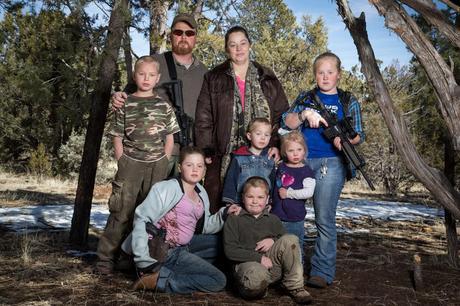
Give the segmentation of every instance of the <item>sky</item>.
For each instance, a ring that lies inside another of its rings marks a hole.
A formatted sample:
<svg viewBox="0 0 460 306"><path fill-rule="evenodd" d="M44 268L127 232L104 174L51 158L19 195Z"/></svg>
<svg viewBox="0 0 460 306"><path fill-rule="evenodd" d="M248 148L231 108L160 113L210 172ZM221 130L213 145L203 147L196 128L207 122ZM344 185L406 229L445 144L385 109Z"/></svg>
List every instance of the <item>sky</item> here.
<svg viewBox="0 0 460 306"><path fill-rule="evenodd" d="M355 65L360 66L357 51L352 39L341 18L337 12L337 6L335 1L327 0L285 0L286 5L292 10L300 25L301 15L308 15L312 17L313 22L322 16L325 22L328 32L328 48L335 53L341 58L343 67L348 70ZM369 4L368 0L353 0L348 1L355 16L359 16L363 10L365 13L369 38L374 50L377 59L383 61L383 67L396 63L396 59L400 65L407 64L412 56L399 37L384 26L384 21L383 17L379 16L376 8ZM149 54L148 44L147 40L137 33L132 32L132 47L137 55ZM170 24L171 20L167 23Z"/></svg>
<svg viewBox="0 0 460 306"><path fill-rule="evenodd" d="M350 34L337 11L337 6L335 1L327 0L284 0L286 4L294 13L298 21L304 15L310 15L314 21L322 16L328 31L328 48L340 57L344 68L348 70L355 65L360 65L357 51ZM379 15L377 9L370 4L368 0L351 0L349 3L352 11L355 16L359 16L363 12L365 13L367 28L369 39L377 59L383 61L384 67L395 63L396 59L400 65L404 65L408 63L412 56L401 39L384 25L384 18Z"/></svg>

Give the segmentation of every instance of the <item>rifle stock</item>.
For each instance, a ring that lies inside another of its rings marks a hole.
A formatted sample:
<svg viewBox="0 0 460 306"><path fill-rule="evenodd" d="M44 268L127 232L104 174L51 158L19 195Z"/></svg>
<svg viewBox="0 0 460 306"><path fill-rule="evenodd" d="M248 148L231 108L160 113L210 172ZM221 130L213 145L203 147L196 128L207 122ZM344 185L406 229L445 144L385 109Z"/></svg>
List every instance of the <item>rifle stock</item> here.
<svg viewBox="0 0 460 306"><path fill-rule="evenodd" d="M170 92L172 96L171 98L174 104L176 117L180 128L180 132L178 134L178 138L177 142L180 144L181 148L189 145L192 141L192 130L193 122L191 118L184 112L183 98L182 87L182 82L179 78L163 84L166 86L170 86L171 89Z"/></svg>

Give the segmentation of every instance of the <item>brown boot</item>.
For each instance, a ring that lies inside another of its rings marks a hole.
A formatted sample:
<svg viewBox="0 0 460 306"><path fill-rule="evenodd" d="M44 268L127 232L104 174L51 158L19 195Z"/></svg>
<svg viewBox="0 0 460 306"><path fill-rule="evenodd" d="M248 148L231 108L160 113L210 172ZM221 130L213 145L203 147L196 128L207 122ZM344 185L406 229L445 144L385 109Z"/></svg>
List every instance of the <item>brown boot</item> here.
<svg viewBox="0 0 460 306"><path fill-rule="evenodd" d="M297 288L299 289L288 290L289 294L292 298L297 304L309 304L312 302L312 298L308 291L307 291L303 288Z"/></svg>
<svg viewBox="0 0 460 306"><path fill-rule="evenodd" d="M158 272L142 275L139 279L135 281L132 287L132 290L154 290L156 287L159 275L159 270Z"/></svg>
<svg viewBox="0 0 460 306"><path fill-rule="evenodd" d="M328 284L326 280L319 276L316 275L309 277L305 284L310 287L321 289L327 288L328 286Z"/></svg>
<svg viewBox="0 0 460 306"><path fill-rule="evenodd" d="M96 274L102 275L105 276L109 276L113 274L113 263L109 261L104 261L98 260L95 265L93 272Z"/></svg>

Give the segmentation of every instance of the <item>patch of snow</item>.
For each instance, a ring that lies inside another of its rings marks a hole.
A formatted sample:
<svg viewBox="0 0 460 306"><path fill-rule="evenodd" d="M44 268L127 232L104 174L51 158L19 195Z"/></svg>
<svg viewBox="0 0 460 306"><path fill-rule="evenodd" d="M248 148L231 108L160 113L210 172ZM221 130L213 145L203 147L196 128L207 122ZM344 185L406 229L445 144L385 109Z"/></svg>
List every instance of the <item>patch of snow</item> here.
<svg viewBox="0 0 460 306"><path fill-rule="evenodd" d="M359 223L361 218L369 218L392 221L405 221L432 220L444 217L444 210L441 208L432 208L422 205L399 202L377 201L363 200L365 199L339 200L337 211L337 219L353 219L355 223ZM43 230L64 230L70 228L74 205L42 205L40 206L29 206L6 208L0 208L0 224L10 230L20 232L24 231ZM91 214L90 225L98 229L103 229L109 214L107 205L92 205ZM314 210L310 204L307 208L306 227L308 233L315 231L314 220ZM341 225L337 227L339 232L346 232L351 230Z"/></svg>
<svg viewBox="0 0 460 306"><path fill-rule="evenodd" d="M74 205L43 205L39 206L29 206L6 208L0 208L0 224L10 230L18 232L40 230L64 230L70 228L73 214ZM90 221L90 225L99 229L104 229L109 213L107 206L103 205L92 205Z"/></svg>

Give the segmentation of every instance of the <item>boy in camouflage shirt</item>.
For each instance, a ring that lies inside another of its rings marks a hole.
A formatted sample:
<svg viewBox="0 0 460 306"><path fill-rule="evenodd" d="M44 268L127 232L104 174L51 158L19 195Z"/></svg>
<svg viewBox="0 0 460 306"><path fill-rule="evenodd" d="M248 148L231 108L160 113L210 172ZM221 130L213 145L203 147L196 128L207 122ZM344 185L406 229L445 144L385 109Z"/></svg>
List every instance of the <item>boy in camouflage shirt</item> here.
<svg viewBox="0 0 460 306"><path fill-rule="evenodd" d="M152 56L143 56L137 60L134 69L134 78L138 90L127 98L125 105L115 111L114 122L110 134L113 138L115 157L118 161L118 170L112 185L112 192L109 202L110 213L105 230L99 241L97 253L99 258L96 267L101 274L110 274L113 268L120 251L120 245L132 228L133 215L136 206L144 200L153 184L166 178L168 166L168 160L171 156L174 144L173 134L179 132L179 128L172 106L153 90L160 77L159 70L159 64Z"/></svg>

